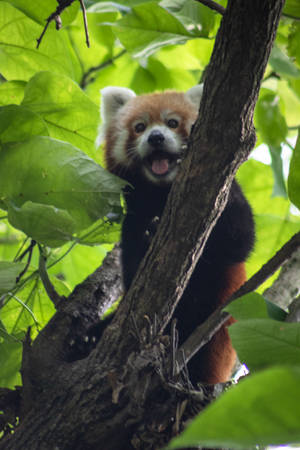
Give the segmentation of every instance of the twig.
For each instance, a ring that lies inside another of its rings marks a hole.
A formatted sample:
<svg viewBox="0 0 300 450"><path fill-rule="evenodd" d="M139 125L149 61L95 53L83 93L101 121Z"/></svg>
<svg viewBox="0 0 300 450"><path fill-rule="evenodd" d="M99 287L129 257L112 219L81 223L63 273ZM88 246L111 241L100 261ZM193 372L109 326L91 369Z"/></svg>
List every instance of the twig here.
<svg viewBox="0 0 300 450"><path fill-rule="evenodd" d="M43 253L43 249L39 246L40 253L39 262L39 272L41 280L48 295L50 299L54 304L56 308L57 309L60 302L66 298L64 297L59 295L56 291L54 287L49 278L46 268L46 259Z"/></svg>
<svg viewBox="0 0 300 450"><path fill-rule="evenodd" d="M284 17L286 17L295 21L300 21L300 17L289 14L283 12L282 15Z"/></svg>
<svg viewBox="0 0 300 450"><path fill-rule="evenodd" d="M223 304L218 307L208 318L204 323L197 327L194 331L178 350L176 357L178 374L184 367L184 362L182 357L183 353L187 362L205 345L224 324L230 317L229 313L223 311L224 308L236 299L256 289L280 268L284 262L288 260L297 248L300 247L300 232L298 232L258 271L245 283Z"/></svg>
<svg viewBox="0 0 300 450"><path fill-rule="evenodd" d="M120 53L108 60L96 66L91 67L88 71L84 74L80 83L80 87L83 89L89 84L91 80L88 80L88 79L93 72L97 72L110 65L114 63L113 62L122 56L126 53L126 50L124 48Z"/></svg>
<svg viewBox="0 0 300 450"><path fill-rule="evenodd" d="M44 28L40 36L37 40L37 44L36 48L38 49L43 38L50 23L54 20L56 23L56 28L58 31L61 27L61 20L60 15L64 10L65 9L72 4L75 0L57 0L59 4L54 12L47 18L45 27ZM89 48L89 41L87 25L86 14L85 6L84 5L83 0L79 0L82 8L85 28L86 40L87 45Z"/></svg>
<svg viewBox="0 0 300 450"><path fill-rule="evenodd" d="M213 10L217 11L219 14L224 15L226 10L224 7L216 3L212 0L196 0L200 3L201 3L206 6Z"/></svg>
<svg viewBox="0 0 300 450"><path fill-rule="evenodd" d="M79 0L82 9L84 25L86 38L86 42L88 49L90 46L90 45L88 29L87 21L86 10L83 0Z"/></svg>
<svg viewBox="0 0 300 450"><path fill-rule="evenodd" d="M19 282L22 277L27 271L29 267L31 261L33 250L36 244L36 242L35 240L31 240L31 242L27 249L24 250L22 254L18 257L17 261L21 261L26 254L28 253L28 258L25 267L17 277L16 280L16 284Z"/></svg>

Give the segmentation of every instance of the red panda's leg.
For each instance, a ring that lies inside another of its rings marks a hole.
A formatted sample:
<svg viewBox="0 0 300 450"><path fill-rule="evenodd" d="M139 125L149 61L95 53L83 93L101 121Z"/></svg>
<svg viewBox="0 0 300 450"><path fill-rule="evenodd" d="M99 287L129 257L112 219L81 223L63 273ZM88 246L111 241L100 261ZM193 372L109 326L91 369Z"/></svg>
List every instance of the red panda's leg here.
<svg viewBox="0 0 300 450"><path fill-rule="evenodd" d="M228 331L227 326L235 322L231 317L226 324L219 330L203 350L205 353L203 360L205 360L205 369L201 375L201 381L205 383L212 384L228 381L232 373L236 358L236 353L232 346ZM224 277L224 287L219 295L219 304L224 303L246 280L245 263L238 263L227 268Z"/></svg>

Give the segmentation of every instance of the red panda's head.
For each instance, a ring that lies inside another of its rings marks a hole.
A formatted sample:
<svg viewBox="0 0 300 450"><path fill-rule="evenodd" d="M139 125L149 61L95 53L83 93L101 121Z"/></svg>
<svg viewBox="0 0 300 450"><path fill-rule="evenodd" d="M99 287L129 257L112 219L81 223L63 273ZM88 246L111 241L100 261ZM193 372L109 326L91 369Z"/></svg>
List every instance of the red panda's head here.
<svg viewBox="0 0 300 450"><path fill-rule="evenodd" d="M171 183L177 174L179 163L184 151L191 128L197 117L202 93L202 85L198 85L185 92L168 91L161 93L147 94L138 96L130 89L119 87L107 87L102 90L101 112L102 120L102 135L105 141L105 156L108 170L126 179L133 180L135 175L142 176L147 180L158 185Z"/></svg>

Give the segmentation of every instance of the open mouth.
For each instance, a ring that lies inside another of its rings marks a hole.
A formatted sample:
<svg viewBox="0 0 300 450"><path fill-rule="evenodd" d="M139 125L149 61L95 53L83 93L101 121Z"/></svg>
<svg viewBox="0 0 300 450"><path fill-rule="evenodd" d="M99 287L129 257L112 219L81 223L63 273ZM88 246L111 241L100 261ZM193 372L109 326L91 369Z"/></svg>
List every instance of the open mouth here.
<svg viewBox="0 0 300 450"><path fill-rule="evenodd" d="M145 159L145 164L148 169L153 174L158 177L162 177L168 174L181 162L180 155L172 154L162 151L155 151Z"/></svg>

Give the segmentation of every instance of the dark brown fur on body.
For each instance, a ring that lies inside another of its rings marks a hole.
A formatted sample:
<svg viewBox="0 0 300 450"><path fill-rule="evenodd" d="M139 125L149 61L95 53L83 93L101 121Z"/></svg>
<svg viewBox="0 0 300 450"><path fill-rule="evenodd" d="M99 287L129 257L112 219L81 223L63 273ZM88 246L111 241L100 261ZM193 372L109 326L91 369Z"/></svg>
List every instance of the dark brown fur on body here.
<svg viewBox="0 0 300 450"><path fill-rule="evenodd" d="M153 222L154 217L161 217L172 182L178 170L177 163L183 155L182 149L187 140L191 127L197 116L199 101L197 88L187 94L171 92L134 97L131 91L122 92L121 88L106 88L104 95L105 156L109 170L127 180L132 186L128 186L124 192L127 208L127 212L122 229L122 263L125 289L129 288L141 260L145 254L149 245L149 240L145 234ZM219 304L224 302L246 279L245 266L244 262L252 248L254 239L254 224L251 210L238 184L234 181L231 188L227 204L208 240L206 246L175 312L179 337L179 344L183 342L199 324L203 323ZM235 360L235 352L231 344L227 328L225 325L214 337L190 362L188 366L192 382L218 383L229 380ZM145 131L137 132L140 128L135 125L141 123L145 124Z"/></svg>

